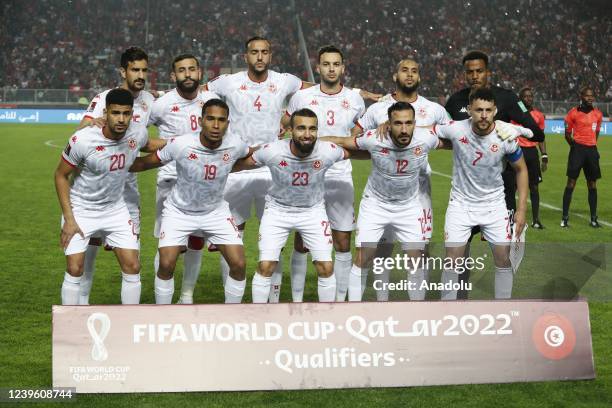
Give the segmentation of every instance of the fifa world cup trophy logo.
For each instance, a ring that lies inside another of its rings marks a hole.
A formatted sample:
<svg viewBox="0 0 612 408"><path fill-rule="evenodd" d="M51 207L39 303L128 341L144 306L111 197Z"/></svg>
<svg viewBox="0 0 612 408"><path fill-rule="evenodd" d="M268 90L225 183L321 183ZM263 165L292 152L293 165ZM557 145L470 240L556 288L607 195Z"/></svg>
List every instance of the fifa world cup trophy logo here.
<svg viewBox="0 0 612 408"><path fill-rule="evenodd" d="M91 355L93 360L98 361L105 361L108 357L108 352L104 345L104 340L110 331L111 323L110 319L106 313L92 313L87 321L87 327L93 343ZM100 327L98 332L96 328L96 322L100 322Z"/></svg>

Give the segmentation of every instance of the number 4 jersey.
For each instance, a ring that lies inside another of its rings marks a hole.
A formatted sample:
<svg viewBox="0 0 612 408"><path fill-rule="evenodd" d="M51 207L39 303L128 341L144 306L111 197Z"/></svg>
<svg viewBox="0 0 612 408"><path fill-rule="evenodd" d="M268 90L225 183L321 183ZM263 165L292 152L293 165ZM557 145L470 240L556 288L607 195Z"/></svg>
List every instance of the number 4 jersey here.
<svg viewBox="0 0 612 408"><path fill-rule="evenodd" d="M146 128L140 127L129 127L124 136L119 140L113 140L104 136L103 129L96 127L86 127L76 132L70 139L62 155L63 160L73 167L79 168L69 194L73 209L100 210L110 209L125 204L123 197L123 192L129 169L138 156L140 149L146 145L148 141Z"/></svg>
<svg viewBox="0 0 612 408"><path fill-rule="evenodd" d="M517 141L505 142L500 139L495 130L485 136L479 136L472 131L472 119L451 122L447 125L434 126L434 133L439 137L451 141L453 153L453 166L452 185L450 199L467 204L474 208L487 208L505 201L504 188L502 174L504 158L512 162L520 159L522 152Z"/></svg>

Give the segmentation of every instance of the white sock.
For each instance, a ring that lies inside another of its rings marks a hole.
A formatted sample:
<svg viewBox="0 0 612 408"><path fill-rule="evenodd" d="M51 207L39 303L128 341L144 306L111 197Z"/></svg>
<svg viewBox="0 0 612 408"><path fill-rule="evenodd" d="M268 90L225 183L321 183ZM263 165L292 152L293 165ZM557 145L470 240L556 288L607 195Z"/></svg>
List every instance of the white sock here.
<svg viewBox="0 0 612 408"><path fill-rule="evenodd" d="M441 280L443 284L449 283L454 284L458 282L458 274L454 270L450 270L444 269L442 275ZM441 290L441 300L457 300L457 290Z"/></svg>
<svg viewBox="0 0 612 408"><path fill-rule="evenodd" d="M305 280L307 272L307 264L308 254L299 252L294 250L291 256L291 278L292 298L293 302L302 302L305 285Z"/></svg>
<svg viewBox="0 0 612 408"><path fill-rule="evenodd" d="M336 297L337 287L336 282L336 278L333 273L330 277L318 277L318 294L319 302L334 302Z"/></svg>
<svg viewBox="0 0 612 408"><path fill-rule="evenodd" d="M122 271L122 275L121 298L122 304L140 304L141 286L140 273L136 274L127 274Z"/></svg>
<svg viewBox="0 0 612 408"><path fill-rule="evenodd" d="M348 289L348 284L350 271L352 266L352 256L351 252L335 252L335 259L333 269L334 274L336 277L336 284L337 290L336 297L336 301L345 302Z"/></svg>
<svg viewBox="0 0 612 408"><path fill-rule="evenodd" d="M202 259L202 251L190 249L188 248L184 255L184 270L181 291L180 303L185 304L193 304L193 293L200 272Z"/></svg>
<svg viewBox="0 0 612 408"><path fill-rule="evenodd" d="M513 274L511 266L506 268L495 267L495 299L509 299L511 298L513 282Z"/></svg>
<svg viewBox="0 0 612 408"><path fill-rule="evenodd" d="M421 268L417 268L414 274L409 272L408 277L408 283L415 289L409 289L408 291L409 299L412 301L420 301L425 300L426 290L420 288L425 280L425 271Z"/></svg>
<svg viewBox="0 0 612 408"><path fill-rule="evenodd" d="M83 276L82 274L80 285L79 301L79 305L89 305L89 298L93 282L93 276L95 272L95 261L98 250L101 247L94 245L88 245L85 254Z"/></svg>
<svg viewBox="0 0 612 408"><path fill-rule="evenodd" d="M253 275L252 286L252 299L253 303L267 303L270 293L271 277L265 277L257 272Z"/></svg>
<svg viewBox="0 0 612 408"><path fill-rule="evenodd" d="M154 286L155 298L156 304L171 304L172 298L174 291L174 278L167 280L161 280L156 274Z"/></svg>
<svg viewBox="0 0 612 408"><path fill-rule="evenodd" d="M366 281L368 272L367 268L360 268L353 264L349 275L348 296L348 301L361 301L363 294L365 290L365 286L364 277Z"/></svg>
<svg viewBox="0 0 612 408"><path fill-rule="evenodd" d="M275 269L271 278L271 287L269 297L269 303L279 303L282 278L283 271L282 270L282 259L279 255L279 259Z"/></svg>
<svg viewBox="0 0 612 408"><path fill-rule="evenodd" d="M61 293L62 305L79 305L79 296L81 276L77 277L72 276L66 272L65 274L63 283L61 289Z"/></svg>
<svg viewBox="0 0 612 408"><path fill-rule="evenodd" d="M160 256L159 253L159 249L156 253L154 260L154 270L156 275L159 270L159 265L160 259L159 261Z"/></svg>
<svg viewBox="0 0 612 408"><path fill-rule="evenodd" d="M244 293L246 285L246 279L239 281L234 279L228 275L224 286L225 292L225 303L241 303Z"/></svg>
<svg viewBox="0 0 612 408"><path fill-rule="evenodd" d="M227 279L229 275L230 268L229 265L223 256L220 256L220 266L222 281L224 287L225 287Z"/></svg>
<svg viewBox="0 0 612 408"><path fill-rule="evenodd" d="M380 289L376 289L376 299L380 302L384 302L388 301L389 297L389 292L387 284L389 283L390 279L390 274L391 270L383 266L383 270L382 273L374 276L374 280L378 280L382 283L377 285Z"/></svg>

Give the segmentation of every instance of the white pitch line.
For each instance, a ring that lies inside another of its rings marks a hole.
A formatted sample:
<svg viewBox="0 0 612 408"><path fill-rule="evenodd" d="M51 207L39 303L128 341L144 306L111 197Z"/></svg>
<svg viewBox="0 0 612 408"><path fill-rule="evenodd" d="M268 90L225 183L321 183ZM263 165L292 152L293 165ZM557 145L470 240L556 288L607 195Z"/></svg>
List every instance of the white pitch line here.
<svg viewBox="0 0 612 408"><path fill-rule="evenodd" d="M59 146L53 143L53 140L49 140L44 143L45 145L50 147L62 149L64 147L60 146Z"/></svg>
<svg viewBox="0 0 612 408"><path fill-rule="evenodd" d="M547 203L540 201L540 205L543 207L560 212L562 212L562 208L557 207ZM432 170L432 174L451 179L453 177L447 174L435 171ZM590 220L590 217L580 214L572 212L570 212L570 214L579 218ZM612 227L612 223L599 219L598 218L599 223L606 226L611 227Z"/></svg>

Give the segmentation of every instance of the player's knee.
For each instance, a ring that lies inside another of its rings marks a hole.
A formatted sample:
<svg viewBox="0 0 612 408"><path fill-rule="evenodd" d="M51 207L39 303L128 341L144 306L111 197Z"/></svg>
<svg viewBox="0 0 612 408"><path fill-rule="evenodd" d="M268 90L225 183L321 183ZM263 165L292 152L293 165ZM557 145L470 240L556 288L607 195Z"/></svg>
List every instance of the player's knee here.
<svg viewBox="0 0 612 408"><path fill-rule="evenodd" d="M347 237L343 235L343 236L335 238L333 242L334 248L336 252L349 252L350 250L350 235Z"/></svg>
<svg viewBox="0 0 612 408"><path fill-rule="evenodd" d="M566 188L573 189L575 188L576 180L574 179L570 179L568 178L566 186Z"/></svg>
<svg viewBox="0 0 612 408"><path fill-rule="evenodd" d="M129 274L138 274L140 271L141 266L139 261L138 258L134 258L136 259L131 259L123 262L122 269L124 273Z"/></svg>
<svg viewBox="0 0 612 408"><path fill-rule="evenodd" d="M265 277L269 277L272 276L278 262L279 261L260 261L258 267L258 273Z"/></svg>
<svg viewBox="0 0 612 408"><path fill-rule="evenodd" d="M160 256L158 275L162 278L170 279L172 276L176 266L176 260L169 257Z"/></svg>
<svg viewBox="0 0 612 408"><path fill-rule="evenodd" d="M531 184L529 187L531 193L538 193L538 185L536 184Z"/></svg>
<svg viewBox="0 0 612 408"><path fill-rule="evenodd" d="M229 263L230 269L230 273L238 273L243 275L241 276L244 276L246 268L246 260L243 258L238 258Z"/></svg>
<svg viewBox="0 0 612 408"><path fill-rule="evenodd" d="M330 277L333 273L333 266L332 262L328 261L314 261L315 267L319 276L325 278L326 278Z"/></svg>
<svg viewBox="0 0 612 408"><path fill-rule="evenodd" d="M83 274L83 269L84 265L83 263L75 262L68 262L67 265L67 273L72 276L76 277L84 275Z"/></svg>
<svg viewBox="0 0 612 408"><path fill-rule="evenodd" d="M587 185L588 189L596 189L596 181L594 180L590 181L587 181Z"/></svg>
<svg viewBox="0 0 612 408"><path fill-rule="evenodd" d="M204 238L195 236L189 236L188 243L188 245L189 249L196 250L202 250L204 247L205 242Z"/></svg>

